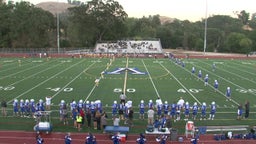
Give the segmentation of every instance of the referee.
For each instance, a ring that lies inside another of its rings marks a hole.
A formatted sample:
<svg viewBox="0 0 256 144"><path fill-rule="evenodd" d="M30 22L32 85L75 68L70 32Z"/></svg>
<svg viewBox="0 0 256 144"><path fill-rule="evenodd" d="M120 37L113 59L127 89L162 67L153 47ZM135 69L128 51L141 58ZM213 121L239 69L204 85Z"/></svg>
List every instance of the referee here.
<svg viewBox="0 0 256 144"><path fill-rule="evenodd" d="M120 95L120 103L124 103L125 104L126 99L126 95L122 92Z"/></svg>

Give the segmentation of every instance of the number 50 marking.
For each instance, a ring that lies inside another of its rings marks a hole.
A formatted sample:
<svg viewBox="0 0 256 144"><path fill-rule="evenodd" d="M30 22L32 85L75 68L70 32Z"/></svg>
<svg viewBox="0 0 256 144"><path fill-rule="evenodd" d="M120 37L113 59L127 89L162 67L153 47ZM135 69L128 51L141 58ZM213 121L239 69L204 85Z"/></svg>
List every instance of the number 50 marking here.
<svg viewBox="0 0 256 144"><path fill-rule="evenodd" d="M115 88L113 91L113 92L118 93L122 92L123 91L122 88ZM134 93L136 90L133 88L129 88L125 90L130 93Z"/></svg>

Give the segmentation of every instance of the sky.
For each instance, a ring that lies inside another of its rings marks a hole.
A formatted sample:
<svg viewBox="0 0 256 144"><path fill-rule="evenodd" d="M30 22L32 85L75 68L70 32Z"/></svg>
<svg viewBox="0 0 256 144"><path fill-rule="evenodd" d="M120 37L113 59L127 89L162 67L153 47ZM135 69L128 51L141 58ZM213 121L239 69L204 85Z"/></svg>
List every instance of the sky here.
<svg viewBox="0 0 256 144"><path fill-rule="evenodd" d="M155 15L159 14L161 16L167 16L172 18L176 18L182 20L196 21L200 20L205 17L207 11L207 16L218 15L228 15L233 17L237 17L236 16L235 12L239 12L243 10L250 13L250 15L256 12L256 0L114 0L119 2L123 7L129 17L133 17L140 18L144 16L147 17L150 15ZM25 1L29 1L30 3L37 4L41 2L51 1L60 2L65 2L68 0L23 0ZM83 1L89 1L87 0L80 0ZM15 1L21 1L17 0Z"/></svg>

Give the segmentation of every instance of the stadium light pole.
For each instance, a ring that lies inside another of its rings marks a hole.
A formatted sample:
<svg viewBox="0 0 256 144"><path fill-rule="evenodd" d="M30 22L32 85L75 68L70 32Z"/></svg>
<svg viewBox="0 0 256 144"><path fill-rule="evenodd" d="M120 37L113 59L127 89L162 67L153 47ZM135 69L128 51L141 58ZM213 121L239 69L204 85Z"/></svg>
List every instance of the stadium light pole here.
<svg viewBox="0 0 256 144"><path fill-rule="evenodd" d="M206 50L207 44L207 23L208 15L207 17L208 13L208 4L207 0L205 0L206 2L205 16L205 21L204 34L204 55Z"/></svg>
<svg viewBox="0 0 256 144"><path fill-rule="evenodd" d="M60 51L60 39L59 26L59 18L58 5L59 1L57 0L57 50L59 55Z"/></svg>

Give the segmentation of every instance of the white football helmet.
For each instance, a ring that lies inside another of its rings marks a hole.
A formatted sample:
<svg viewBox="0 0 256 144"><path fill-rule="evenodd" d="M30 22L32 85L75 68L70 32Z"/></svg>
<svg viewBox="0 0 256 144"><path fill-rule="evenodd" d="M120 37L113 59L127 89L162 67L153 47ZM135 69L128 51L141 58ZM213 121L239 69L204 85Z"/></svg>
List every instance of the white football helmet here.
<svg viewBox="0 0 256 144"><path fill-rule="evenodd" d="M195 102L194 105L197 105L197 102Z"/></svg>
<svg viewBox="0 0 256 144"><path fill-rule="evenodd" d="M41 99L38 101L41 103L44 101Z"/></svg>
<svg viewBox="0 0 256 144"><path fill-rule="evenodd" d="M23 103L25 101L22 99L19 101Z"/></svg>
<svg viewBox="0 0 256 144"><path fill-rule="evenodd" d="M141 100L141 103L144 103L144 100Z"/></svg>
<svg viewBox="0 0 256 144"><path fill-rule="evenodd" d="M203 106L206 106L206 104L207 103L203 102Z"/></svg>
<svg viewBox="0 0 256 144"><path fill-rule="evenodd" d="M34 102L34 99L31 99L30 102Z"/></svg>
<svg viewBox="0 0 256 144"><path fill-rule="evenodd" d="M76 104L76 101L73 101L72 104Z"/></svg>
<svg viewBox="0 0 256 144"><path fill-rule="evenodd" d="M165 104L168 104L167 100L166 102L165 100Z"/></svg>
<svg viewBox="0 0 256 144"><path fill-rule="evenodd" d="M184 103L187 105L190 103L188 102Z"/></svg>
<svg viewBox="0 0 256 144"><path fill-rule="evenodd" d="M230 89L230 87L227 87L227 89Z"/></svg>
<svg viewBox="0 0 256 144"><path fill-rule="evenodd" d="M79 103L83 103L83 102L82 98L80 101L79 99Z"/></svg>
<svg viewBox="0 0 256 144"><path fill-rule="evenodd" d="M85 102L88 104L91 102L87 101Z"/></svg>
<svg viewBox="0 0 256 144"><path fill-rule="evenodd" d="M66 102L63 100L61 100L62 105L64 103Z"/></svg>
<svg viewBox="0 0 256 144"><path fill-rule="evenodd" d="M213 101L212 104L213 105L216 103Z"/></svg>
<svg viewBox="0 0 256 144"><path fill-rule="evenodd" d="M13 101L17 103L19 101L16 99Z"/></svg>
<svg viewBox="0 0 256 144"><path fill-rule="evenodd" d="M114 101L114 104L117 104L117 101Z"/></svg>
<svg viewBox="0 0 256 144"><path fill-rule="evenodd" d="M152 103L152 100L149 100L150 103Z"/></svg>

